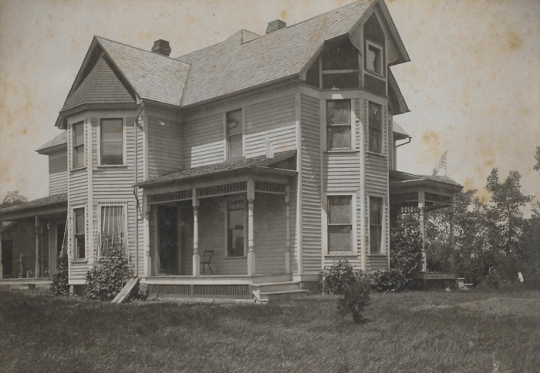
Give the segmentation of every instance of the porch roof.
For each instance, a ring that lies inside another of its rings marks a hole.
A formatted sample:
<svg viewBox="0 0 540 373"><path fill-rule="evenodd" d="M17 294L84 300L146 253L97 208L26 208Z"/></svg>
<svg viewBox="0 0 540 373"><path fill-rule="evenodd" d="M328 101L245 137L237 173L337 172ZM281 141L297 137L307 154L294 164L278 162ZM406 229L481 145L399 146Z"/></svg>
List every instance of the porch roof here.
<svg viewBox="0 0 540 373"><path fill-rule="evenodd" d="M14 220L31 217L38 215L46 215L67 212L67 193L48 196L34 200L0 209L0 221L5 221Z"/></svg>
<svg viewBox="0 0 540 373"><path fill-rule="evenodd" d="M408 193L420 191L426 191L448 196L452 196L463 189L463 186L454 180L446 176L428 175L416 175L394 170L389 171L390 189L390 194L395 194Z"/></svg>
<svg viewBox="0 0 540 373"><path fill-rule="evenodd" d="M296 155L296 150L277 153L271 158L265 155L258 156L250 158L241 158L230 160L220 163L191 168L150 179L137 185L143 188L147 188L196 179L201 179L218 176L221 177L240 173L244 173L248 171L256 173L273 174L291 177L297 174L296 170L269 167L278 163L289 159Z"/></svg>

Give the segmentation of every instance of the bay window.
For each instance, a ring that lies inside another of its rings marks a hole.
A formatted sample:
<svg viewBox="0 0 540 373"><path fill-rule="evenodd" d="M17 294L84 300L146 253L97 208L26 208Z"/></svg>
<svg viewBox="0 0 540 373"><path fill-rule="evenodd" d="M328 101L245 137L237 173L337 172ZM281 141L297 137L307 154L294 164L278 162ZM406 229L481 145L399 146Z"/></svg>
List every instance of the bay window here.
<svg viewBox="0 0 540 373"><path fill-rule="evenodd" d="M368 151L376 153L382 153L382 106L373 102L369 102L369 113L368 117L369 127L369 146Z"/></svg>
<svg viewBox="0 0 540 373"><path fill-rule="evenodd" d="M327 136L327 150L351 149L351 100L330 100L326 102L326 114Z"/></svg>
<svg viewBox="0 0 540 373"><path fill-rule="evenodd" d="M328 252L352 252L352 196L327 196L328 206L327 207L328 229Z"/></svg>
<svg viewBox="0 0 540 373"><path fill-rule="evenodd" d="M74 232L73 239L74 237L74 259L85 259L86 255L85 238L85 225L86 227L85 218L85 208L77 208L73 210L73 218L74 222L73 226Z"/></svg>
<svg viewBox="0 0 540 373"><path fill-rule="evenodd" d="M370 243L370 254L380 254L381 252L382 237L383 219L383 198L377 197L370 197L369 202L369 221L370 227L369 231Z"/></svg>
<svg viewBox="0 0 540 373"><path fill-rule="evenodd" d="M84 122L79 122L81 123L76 123L72 125L72 138L73 160L72 158L73 164L72 169L84 167L85 155L84 132Z"/></svg>
<svg viewBox="0 0 540 373"><path fill-rule="evenodd" d="M120 165L124 164L124 138L123 119L102 119L100 127L100 165Z"/></svg>

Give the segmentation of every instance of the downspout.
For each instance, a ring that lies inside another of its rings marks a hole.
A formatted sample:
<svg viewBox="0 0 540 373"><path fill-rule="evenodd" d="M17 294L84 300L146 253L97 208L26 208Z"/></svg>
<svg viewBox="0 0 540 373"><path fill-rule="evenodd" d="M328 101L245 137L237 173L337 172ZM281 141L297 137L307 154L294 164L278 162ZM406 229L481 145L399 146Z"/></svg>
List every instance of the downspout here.
<svg viewBox="0 0 540 373"><path fill-rule="evenodd" d="M412 140L412 137L409 136L408 139L408 141L395 146L396 148L401 146L409 144Z"/></svg>
<svg viewBox="0 0 540 373"><path fill-rule="evenodd" d="M135 277L138 277L139 263L139 247L138 243L139 235L139 231L138 227L139 221L139 207L140 205L138 197L138 120L141 114L144 109L144 104L142 100L138 99L137 105L139 105L137 112L134 119L135 135L135 157L134 155L135 163L135 170L134 175L135 181L133 189L133 193L135 198L136 211L135 232Z"/></svg>

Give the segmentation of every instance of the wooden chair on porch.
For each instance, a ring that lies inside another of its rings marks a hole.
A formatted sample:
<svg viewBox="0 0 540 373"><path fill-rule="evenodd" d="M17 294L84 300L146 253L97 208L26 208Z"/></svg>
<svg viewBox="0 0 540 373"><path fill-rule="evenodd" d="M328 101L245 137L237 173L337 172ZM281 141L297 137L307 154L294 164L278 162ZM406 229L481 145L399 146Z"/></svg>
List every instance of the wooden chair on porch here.
<svg viewBox="0 0 540 373"><path fill-rule="evenodd" d="M203 275L206 274L206 265L213 276L213 272L211 266L211 262L214 252L214 250L205 250L203 254L203 257L201 262L202 266L202 271Z"/></svg>

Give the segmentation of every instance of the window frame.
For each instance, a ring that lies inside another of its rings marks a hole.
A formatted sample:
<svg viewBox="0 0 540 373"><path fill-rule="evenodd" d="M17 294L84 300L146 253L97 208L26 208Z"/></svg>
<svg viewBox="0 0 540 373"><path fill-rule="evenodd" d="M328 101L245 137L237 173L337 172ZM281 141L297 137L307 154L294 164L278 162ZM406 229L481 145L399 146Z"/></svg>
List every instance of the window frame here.
<svg viewBox="0 0 540 373"><path fill-rule="evenodd" d="M76 206L72 208L72 236L73 240L72 253L72 262L87 262L86 248L87 250L86 229L87 220L86 211L86 206ZM81 209L84 219L84 229L82 233L77 233L77 211ZM84 254L84 257L80 257L80 249L78 245L78 240L80 236L83 236L84 242L84 246L83 250Z"/></svg>
<svg viewBox="0 0 540 373"><path fill-rule="evenodd" d="M108 202L106 203L98 203L98 222L99 232L98 251L98 255L99 259L108 257L102 255L102 246L101 238L103 234L103 209L113 207L122 207L122 227L124 236L123 237L123 242L124 250L126 249L128 237L127 226L128 205L127 202L114 202L110 203Z"/></svg>
<svg viewBox="0 0 540 373"><path fill-rule="evenodd" d="M248 226L248 222L247 199L230 199L225 202L225 248L224 259L243 259L247 258L248 242L247 243ZM244 214L243 219L244 223L243 230L243 251L242 255L230 255L231 248L229 246L230 238L229 240L230 230L229 226L230 222L230 210L229 206L238 203L243 203L243 209L231 210L234 211L243 211Z"/></svg>
<svg viewBox="0 0 540 373"><path fill-rule="evenodd" d="M385 207L386 209L385 201L385 197L380 196L376 195L368 195L368 220L369 218L368 225L369 229L368 233L369 239L368 241L369 245L369 255L385 255L386 251L382 241L385 239ZM381 204L380 207L380 224L373 224L371 212L372 202L375 199L380 200ZM373 250L372 243L372 227L378 227L380 230L380 238L379 247L377 251Z"/></svg>
<svg viewBox="0 0 540 373"><path fill-rule="evenodd" d="M333 98L329 99L324 99L324 116L325 132L324 130L325 138L325 147L326 151L331 152L340 152L355 151L355 141L353 121L354 117L353 113L354 109L354 100L350 98ZM340 101L349 101L349 124L341 123L336 123L328 124L328 102L337 102ZM349 127L350 143L349 148L334 148L329 146L329 131L331 127Z"/></svg>
<svg viewBox="0 0 540 373"><path fill-rule="evenodd" d="M384 48L380 45L369 40L366 40L365 61L365 71L368 73L373 75L377 77L385 77L384 68L384 60L385 62L384 53ZM368 52L370 49L370 47L377 49L379 53L378 52L379 60L377 66L374 67L378 67L379 71L369 69L368 64Z"/></svg>
<svg viewBox="0 0 540 373"><path fill-rule="evenodd" d="M224 124L225 160L238 159L245 157L245 113L243 108L237 108L239 109L229 110L224 113ZM228 118L229 113L240 112L241 120L241 134L238 134L230 136L229 137ZM231 143L230 138L236 136L241 136L241 155L231 157L230 152L231 154L230 147Z"/></svg>
<svg viewBox="0 0 540 373"><path fill-rule="evenodd" d="M326 197L326 235L325 239L326 245L326 255L332 256L347 255L353 255L356 251L356 233L355 235L356 225L355 211L356 209L355 198L355 194L328 194ZM330 223L330 201L334 198L348 198L350 202L350 211L349 222L348 224L342 223L338 224L334 223ZM350 226L350 250L331 250L330 245L330 233L331 227L341 227Z"/></svg>
<svg viewBox="0 0 540 373"><path fill-rule="evenodd" d="M72 162L71 166L71 170L85 169L86 165L86 146L85 142L86 136L86 131L85 120L79 121L71 124L71 149L72 153L71 162ZM81 144L75 144L76 137L75 132L75 126L82 126L83 135L83 139ZM83 158L81 165L77 164L77 159L76 155L79 153L75 150L79 148L83 149L82 150Z"/></svg>
<svg viewBox="0 0 540 373"><path fill-rule="evenodd" d="M116 117L109 118L99 118L99 124L97 127L97 152L98 166L103 168L112 167L122 167L126 166L126 149L127 145L126 123L124 118ZM118 120L122 122L122 163L116 164L103 163L102 158L102 133L103 135L102 127L104 121L110 121L112 120Z"/></svg>
<svg viewBox="0 0 540 373"><path fill-rule="evenodd" d="M367 151L374 154L384 155L384 135L385 131L384 126L384 105L378 103L370 100L368 100L368 108L367 119L368 123L367 126L368 133L367 134ZM376 105L380 108L380 119L379 128L373 127L370 118L371 108L371 104ZM372 128L377 130L378 136L378 140L377 144L378 148L377 150L371 150L371 138Z"/></svg>

